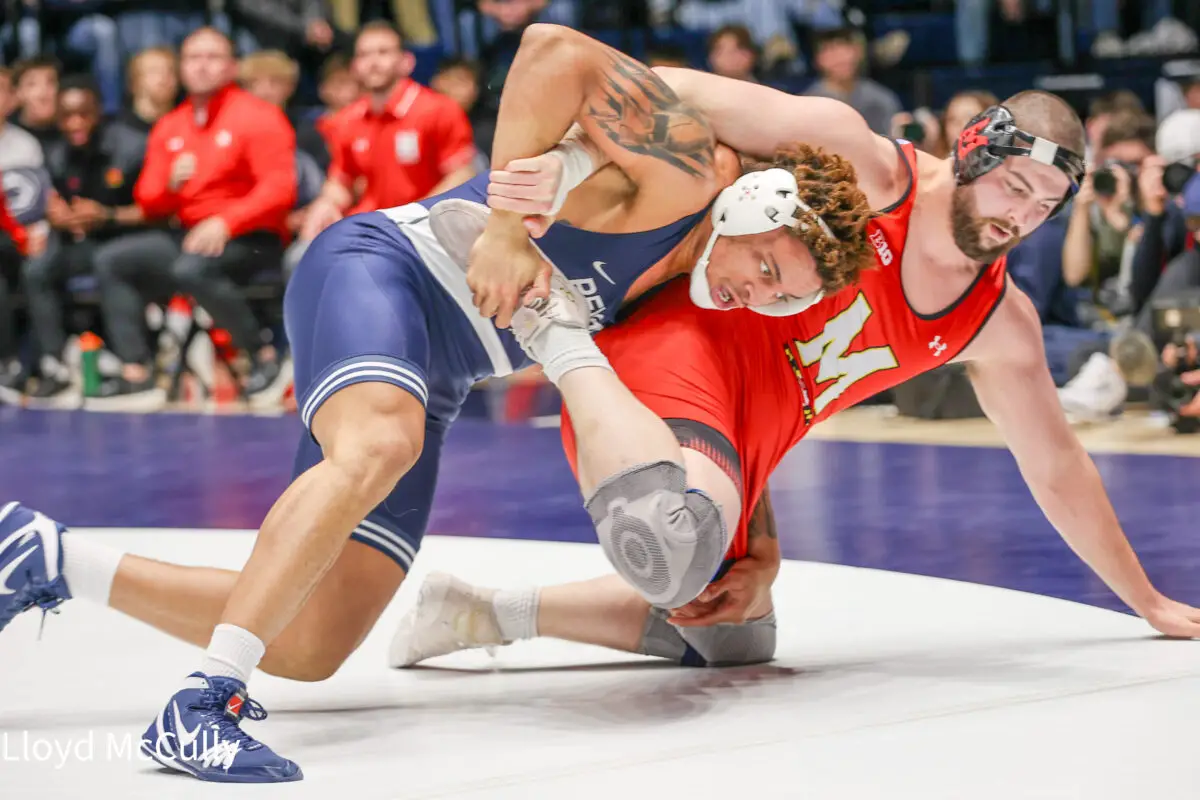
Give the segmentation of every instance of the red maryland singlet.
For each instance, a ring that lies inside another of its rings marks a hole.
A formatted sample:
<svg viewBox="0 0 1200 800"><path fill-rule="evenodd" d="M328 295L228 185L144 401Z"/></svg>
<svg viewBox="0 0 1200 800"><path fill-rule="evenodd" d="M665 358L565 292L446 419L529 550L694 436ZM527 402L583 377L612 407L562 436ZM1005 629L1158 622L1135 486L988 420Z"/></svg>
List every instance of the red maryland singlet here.
<svg viewBox="0 0 1200 800"><path fill-rule="evenodd" d="M917 189L916 153L911 143L899 146L909 168L910 184L903 198L869 223L868 234L876 254L877 267L863 272L857 284L827 298L799 315L781 318L766 317L748 310L724 311L702 310L690 302L686 279L677 280L649 299L626 320L597 334L596 340L621 379L640 401L662 418L694 420L714 428L729 439L741 459L743 512L729 555L738 559L746 553L746 523L777 464L814 423L953 359L973 340L1001 300L1006 286L1005 259L985 267L957 301L936 315L921 315L910 309L901 284L901 264ZM574 433L564 412L563 437L568 457L574 467Z"/></svg>

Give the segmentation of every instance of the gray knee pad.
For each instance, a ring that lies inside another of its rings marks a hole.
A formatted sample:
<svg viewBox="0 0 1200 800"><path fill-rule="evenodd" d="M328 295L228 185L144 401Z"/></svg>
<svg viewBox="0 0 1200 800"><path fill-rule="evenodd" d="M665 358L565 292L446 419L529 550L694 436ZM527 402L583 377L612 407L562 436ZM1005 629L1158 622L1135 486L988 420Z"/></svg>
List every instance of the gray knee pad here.
<svg viewBox="0 0 1200 800"><path fill-rule="evenodd" d="M665 608L676 608L694 599L712 579L720 567L728 546L728 536L721 510L707 495L695 490L688 490L685 469L672 462L658 462L633 468L606 481L586 503L604 552L619 574L652 605Z"/></svg>
<svg viewBox="0 0 1200 800"><path fill-rule="evenodd" d="M675 627L666 622L670 612L663 609L651 608L639 649L642 654L661 657L676 661L685 666L706 667L736 666L763 663L773 659L776 647L776 619L774 611L762 618L741 624L723 624L706 627Z"/></svg>

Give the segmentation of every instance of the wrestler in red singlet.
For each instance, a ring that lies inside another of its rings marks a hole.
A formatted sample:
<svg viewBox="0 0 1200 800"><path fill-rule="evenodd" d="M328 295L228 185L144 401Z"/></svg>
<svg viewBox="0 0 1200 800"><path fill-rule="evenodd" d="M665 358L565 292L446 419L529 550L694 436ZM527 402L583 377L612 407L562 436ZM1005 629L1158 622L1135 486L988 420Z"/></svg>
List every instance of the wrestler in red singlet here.
<svg viewBox="0 0 1200 800"><path fill-rule="evenodd" d="M690 301L687 279L677 280L653 296L624 321L599 333L595 339L624 383L645 406L666 420L686 420L712 428L731 443L740 463L743 510L728 556L736 559L746 555L746 524L775 467L811 426L837 412L953 359L969 344L1001 302L1006 284L1005 259L987 265L958 301L934 316L920 315L908 305L901 282L903 256L917 189L916 153L911 143L900 146L909 167L910 183L903 198L868 224L868 234L876 252L877 267L863 272L857 285L827 297L804 313L776 319L746 311L701 310ZM563 436L568 459L575 465L574 433L564 409Z"/></svg>

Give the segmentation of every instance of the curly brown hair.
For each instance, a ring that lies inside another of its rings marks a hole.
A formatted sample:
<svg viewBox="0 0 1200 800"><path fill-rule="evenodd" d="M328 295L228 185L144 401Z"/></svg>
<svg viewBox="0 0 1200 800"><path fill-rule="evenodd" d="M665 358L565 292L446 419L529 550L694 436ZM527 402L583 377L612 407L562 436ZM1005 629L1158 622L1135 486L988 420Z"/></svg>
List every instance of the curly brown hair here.
<svg viewBox="0 0 1200 800"><path fill-rule="evenodd" d="M824 289L828 293L836 292L857 282L860 272L874 265L874 254L867 238L866 224L874 215L866 196L857 185L856 172L852 164L845 158L802 143L780 146L770 163L743 159L742 166L745 172L774 168L785 168L796 178L800 197L825 223L833 233L832 240L813 219L804 224L808 213L800 210L797 216L798 225L789 227L790 231L803 242L812 254Z"/></svg>

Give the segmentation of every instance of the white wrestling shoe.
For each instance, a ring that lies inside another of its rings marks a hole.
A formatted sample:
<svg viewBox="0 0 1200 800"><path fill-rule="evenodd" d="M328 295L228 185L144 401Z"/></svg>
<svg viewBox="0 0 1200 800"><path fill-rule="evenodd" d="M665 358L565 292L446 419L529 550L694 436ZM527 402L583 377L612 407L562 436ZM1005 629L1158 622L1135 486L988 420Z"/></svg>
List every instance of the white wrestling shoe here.
<svg viewBox="0 0 1200 800"><path fill-rule="evenodd" d="M432 573L421 586L416 604L402 618L393 637L389 650L388 663L393 668L409 667L431 658L470 649L498 647L510 643L503 639L493 603L496 590L476 587L445 573Z"/></svg>
<svg viewBox="0 0 1200 800"><path fill-rule="evenodd" d="M588 306L585 299L563 275L555 270L551 278L549 295L546 300L538 299L516 310L512 316L511 327L514 336L530 358L542 364L554 356L544 333L553 326L576 331L590 339Z"/></svg>

